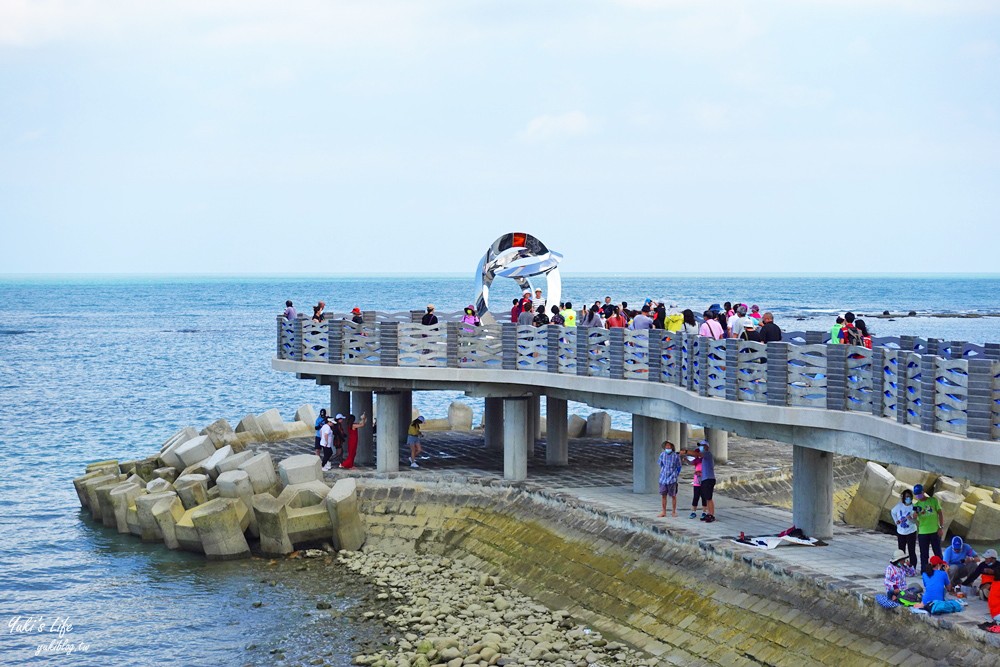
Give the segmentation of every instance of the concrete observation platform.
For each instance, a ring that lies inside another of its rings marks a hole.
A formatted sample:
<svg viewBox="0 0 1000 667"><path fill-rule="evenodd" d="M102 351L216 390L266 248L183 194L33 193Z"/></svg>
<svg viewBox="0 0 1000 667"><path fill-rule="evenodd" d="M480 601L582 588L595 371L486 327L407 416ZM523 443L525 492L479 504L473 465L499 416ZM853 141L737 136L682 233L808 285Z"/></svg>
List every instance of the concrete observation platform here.
<svg viewBox="0 0 1000 667"><path fill-rule="evenodd" d="M613 520L626 520L637 527L662 533L667 538L698 544L702 550L757 564L775 572L815 578L829 587L868 597L884 592L883 578L887 560L896 548L895 536L849 526L837 520L833 527L833 536L824 547L784 546L769 550L754 549L731 541L742 531L748 536L775 535L794 524L790 509L741 500L727 494L727 489L744 488L791 475L793 447L783 443L732 437L730 443L728 463L717 465L716 522L710 524L689 518L691 497L691 466L683 467L678 496L678 517L658 517L661 499L657 493L635 493L633 486L632 444L626 441L610 441L586 438L573 441L566 466L546 464L546 440L539 440L527 462L531 480L505 483L570 496L582 505ZM350 471L334 470L326 474L331 478L346 476L451 482L485 478L505 484L503 452L485 447L482 433L430 432L423 437L425 454L418 469L409 468L402 452L399 472L378 472L373 465L362 465ZM1000 651L1000 637L990 636L975 627L988 619L986 603L971 597L962 613L948 615L943 625L994 643ZM313 441L305 438L266 444L270 451L281 456L312 451ZM837 469L849 467L849 459L838 459Z"/></svg>

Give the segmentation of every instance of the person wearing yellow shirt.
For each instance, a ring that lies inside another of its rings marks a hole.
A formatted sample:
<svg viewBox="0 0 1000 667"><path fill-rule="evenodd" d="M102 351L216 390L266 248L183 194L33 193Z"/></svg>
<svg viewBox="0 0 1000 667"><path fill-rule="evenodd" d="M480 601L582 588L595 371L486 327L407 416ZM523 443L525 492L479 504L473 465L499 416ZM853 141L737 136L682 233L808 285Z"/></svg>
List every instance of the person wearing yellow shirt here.
<svg viewBox="0 0 1000 667"><path fill-rule="evenodd" d="M571 302L565 302L564 309L560 313L564 319L564 326L569 327L576 327L577 323L577 318L576 313L573 309Z"/></svg>

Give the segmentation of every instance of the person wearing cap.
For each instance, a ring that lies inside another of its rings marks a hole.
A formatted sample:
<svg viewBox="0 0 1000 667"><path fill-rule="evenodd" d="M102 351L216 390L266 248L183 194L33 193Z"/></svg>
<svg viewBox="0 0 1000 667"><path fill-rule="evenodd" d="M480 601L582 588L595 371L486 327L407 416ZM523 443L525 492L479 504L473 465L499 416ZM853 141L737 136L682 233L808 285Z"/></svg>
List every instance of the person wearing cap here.
<svg viewBox="0 0 1000 667"><path fill-rule="evenodd" d="M540 305L544 306L545 302L543 298L543 292L541 288L536 288L534 291L534 301L536 305Z"/></svg>
<svg viewBox="0 0 1000 667"><path fill-rule="evenodd" d="M332 467L330 462L333 454L334 426L325 415L321 418L323 422L320 429L320 441L319 445L321 453L320 455L323 471L329 471Z"/></svg>
<svg viewBox="0 0 1000 667"><path fill-rule="evenodd" d="M472 304L465 307L463 316L461 320L463 324L475 327L480 326L481 322L476 313L476 309ZM473 331L468 326L463 328L467 331Z"/></svg>
<svg viewBox="0 0 1000 667"><path fill-rule="evenodd" d="M922 573L928 570L928 557L929 551L933 551L934 555L940 559L942 557L941 540L944 534L944 518L938 500L926 494L923 485L918 484L913 487L913 493L915 498L914 509L917 515L918 529L917 539L920 552L920 564Z"/></svg>
<svg viewBox="0 0 1000 667"><path fill-rule="evenodd" d="M925 606L937 601L944 601L946 591L949 586L949 581L944 560L940 557L936 555L929 558L929 564L930 570L923 573L922 578L924 586L924 593L922 598L922 602Z"/></svg>
<svg viewBox="0 0 1000 667"><path fill-rule="evenodd" d="M979 560L978 555L972 547L963 541L961 537L956 535L952 539L951 544L944 550L943 559L947 563L950 583L953 588L961 579L967 577L975 568Z"/></svg>
<svg viewBox="0 0 1000 667"><path fill-rule="evenodd" d="M909 576L915 576L916 572L913 566L906 564L907 558L907 554L901 549L896 549L885 570L884 582L887 597L894 601L899 601L900 597L906 592L907 588L906 578Z"/></svg>
<svg viewBox="0 0 1000 667"><path fill-rule="evenodd" d="M432 304L428 304L426 308L426 312L423 316L421 320L421 324L425 326L430 326L434 325L438 323L438 319L435 313L435 306Z"/></svg>
<svg viewBox="0 0 1000 667"><path fill-rule="evenodd" d="M897 539L897 545L900 550L906 549L909 553L909 563L911 567L916 567L917 562L916 547L918 526L917 521L917 515L913 506L913 492L909 489L905 489L901 494L900 502L893 507L890 512L896 527Z"/></svg>
<svg viewBox="0 0 1000 667"><path fill-rule="evenodd" d="M356 324L362 324L363 322L362 310L358 307L354 307L351 312L352 316L352 321Z"/></svg>
<svg viewBox="0 0 1000 667"><path fill-rule="evenodd" d="M963 586L972 586L976 579L980 578L979 591L979 597L985 600L989 597L992 585L998 576L1000 576L1000 563L997 558L997 551L991 548L983 552L983 559L972 573L968 575L962 583Z"/></svg>
<svg viewBox="0 0 1000 667"><path fill-rule="evenodd" d="M423 416L419 416L412 421L408 429L407 438L407 443L410 447L410 453L409 460L411 468L419 468L417 460L422 451L421 440L422 436L421 427L425 420Z"/></svg>
<svg viewBox="0 0 1000 667"><path fill-rule="evenodd" d="M700 440L697 450L681 450L682 455L695 457L696 461L700 460L702 470L701 474L700 495L704 505L708 513L700 519L708 524L717 520L714 513L715 506L713 497L716 480L714 472L714 459L707 440Z"/></svg>

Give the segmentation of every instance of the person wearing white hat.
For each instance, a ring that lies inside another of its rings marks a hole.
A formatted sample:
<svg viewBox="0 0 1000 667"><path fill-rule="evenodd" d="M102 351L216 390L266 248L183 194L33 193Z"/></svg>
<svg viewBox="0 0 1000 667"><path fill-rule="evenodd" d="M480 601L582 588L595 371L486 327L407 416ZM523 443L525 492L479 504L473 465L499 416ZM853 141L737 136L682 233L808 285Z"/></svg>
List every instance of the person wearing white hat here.
<svg viewBox="0 0 1000 667"><path fill-rule="evenodd" d="M996 550L991 548L984 551L982 555L983 559L973 571L961 582L963 586L972 586L976 579L980 577L979 594L980 598L984 600L988 598L990 590L996 578L1000 577L1000 564Z"/></svg>
<svg viewBox="0 0 1000 667"><path fill-rule="evenodd" d="M916 576L916 569L906 563L908 556L906 552L897 548L893 554L886 568L885 573L884 582L887 596L890 600L899 602L900 597L907 591L906 576Z"/></svg>

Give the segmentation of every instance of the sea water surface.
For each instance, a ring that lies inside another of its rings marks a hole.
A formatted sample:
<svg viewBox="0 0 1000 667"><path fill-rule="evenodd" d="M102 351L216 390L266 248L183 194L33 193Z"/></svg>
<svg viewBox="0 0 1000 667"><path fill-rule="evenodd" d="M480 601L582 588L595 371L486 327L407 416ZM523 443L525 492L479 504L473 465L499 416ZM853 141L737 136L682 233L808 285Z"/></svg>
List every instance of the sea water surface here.
<svg viewBox="0 0 1000 667"><path fill-rule="evenodd" d="M329 390L271 370L276 316L290 298L302 313L321 298L334 313L351 309L406 310L434 303L440 311L457 310L474 299L469 277L366 277L304 278L84 278L78 277L0 278L0 617L0 664L148 665L180 662L191 665L241 665L258 658L246 645L262 644L303 622L300 612L315 591L282 586L268 593L276 603L254 607L268 563L260 559L235 563L211 563L196 555L168 551L83 520L71 481L87 462L109 458L129 459L154 453L171 434L189 424L199 428L222 416L234 424L246 414L277 407L288 420L301 403L326 404ZM740 300L774 312L784 330L828 329L835 314L851 308L857 312L984 313L1000 311L1000 277L848 277L571 276L565 276L563 297L579 306L607 296L636 305L648 297L701 311L711 303ZM1000 341L1000 318L948 319L916 317L867 321L877 335L913 334L973 342ZM445 416L448 403L459 394L417 393L413 403L429 416ZM348 664L353 646L350 631L331 636L331 664ZM518 293L511 282L499 281L490 296L500 319ZM340 591L345 606L359 603L352 591ZM628 427L628 415L615 415L616 426ZM469 400L479 418L482 402Z"/></svg>

